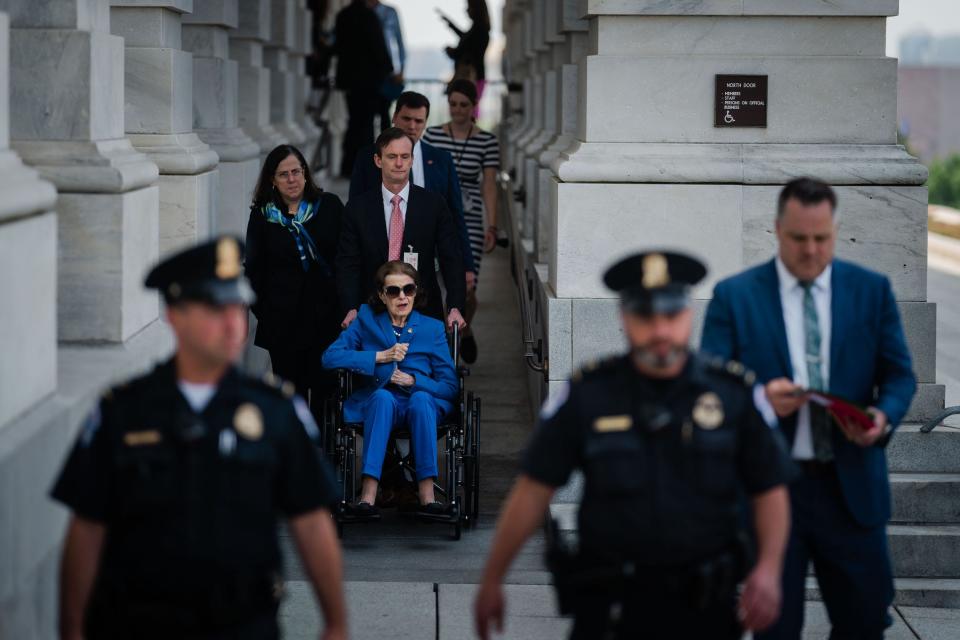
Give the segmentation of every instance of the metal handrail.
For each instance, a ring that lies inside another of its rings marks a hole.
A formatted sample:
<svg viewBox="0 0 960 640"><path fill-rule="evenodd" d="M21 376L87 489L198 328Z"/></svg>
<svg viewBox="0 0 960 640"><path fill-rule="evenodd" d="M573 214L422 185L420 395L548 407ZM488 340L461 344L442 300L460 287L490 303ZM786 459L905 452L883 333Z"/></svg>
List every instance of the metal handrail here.
<svg viewBox="0 0 960 640"><path fill-rule="evenodd" d="M960 415L960 405L947 408L937 416L923 425L920 430L923 433L930 433L934 428L938 426L947 418L954 415Z"/></svg>
<svg viewBox="0 0 960 640"><path fill-rule="evenodd" d="M511 272L518 294L521 317L522 339L524 350L523 358L530 369L543 375L544 382L548 382L549 371L548 360L543 354L543 338L534 339L527 297L533 297L533 284L528 277L525 287L521 285L520 278L521 267L519 257L522 246L519 242L519 233L513 208L513 201L510 176L505 172L501 172L498 177L499 194L501 202L500 211L510 238L511 264Z"/></svg>

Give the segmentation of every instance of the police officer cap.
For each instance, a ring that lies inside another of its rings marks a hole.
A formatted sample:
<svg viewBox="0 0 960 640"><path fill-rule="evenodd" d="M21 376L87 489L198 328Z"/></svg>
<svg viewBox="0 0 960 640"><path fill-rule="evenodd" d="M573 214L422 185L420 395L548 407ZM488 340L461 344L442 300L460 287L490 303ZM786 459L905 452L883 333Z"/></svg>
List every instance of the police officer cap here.
<svg viewBox="0 0 960 640"><path fill-rule="evenodd" d="M242 273L243 243L233 236L222 236L180 252L163 260L150 271L144 284L148 288L160 289L168 305L184 301L200 301L219 306L229 304L251 304L255 299L251 286Z"/></svg>
<svg viewBox="0 0 960 640"><path fill-rule="evenodd" d="M626 311L643 315L677 312L685 308L689 301L688 293L691 286L699 282L706 274L706 268L699 260L681 253L662 251L652 251L629 256L610 267L604 275L604 283L611 289L620 293L623 307Z"/></svg>

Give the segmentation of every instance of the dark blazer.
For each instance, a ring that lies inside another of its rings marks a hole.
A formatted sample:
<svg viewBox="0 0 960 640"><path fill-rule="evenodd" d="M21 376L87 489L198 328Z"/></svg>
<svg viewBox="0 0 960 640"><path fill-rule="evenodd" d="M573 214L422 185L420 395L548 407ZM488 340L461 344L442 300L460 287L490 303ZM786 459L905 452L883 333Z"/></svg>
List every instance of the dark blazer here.
<svg viewBox="0 0 960 640"><path fill-rule="evenodd" d="M831 279L831 328L829 392L865 406L873 405L885 412L892 426L896 427L906 414L916 389L911 359L890 284L885 276L841 260L834 260ZM774 260L727 279L717 284L706 314L701 349L724 358L738 360L757 374L758 381L765 382L780 377L793 377L779 291L779 281ZM838 474L847 506L856 521L866 527L879 526L890 518L890 489L884 448L889 439L865 449L848 441L834 428L833 446ZM796 429L796 415L780 420L787 442L792 443Z"/></svg>
<svg viewBox="0 0 960 640"><path fill-rule="evenodd" d="M447 415L453 410L452 403L458 391L458 381L449 348L444 324L436 319L422 316L418 311L413 311L407 321L404 332L398 341L386 311L375 315L369 305L361 305L357 318L324 353L322 359L323 366L328 369L339 368L347 369L360 376L354 384L354 391L344 404L344 416L347 421L362 421L364 404L374 391L388 384L393 373L397 369L415 376L417 382L408 392L424 391L430 394ZM403 361L377 364L376 353L390 348L400 342L409 343L409 349Z"/></svg>
<svg viewBox="0 0 960 640"><path fill-rule="evenodd" d="M465 270L476 271L464 216L462 193L458 176L452 157L449 152L431 145L421 140L424 171L424 188L443 197L448 209L454 214L454 218L461 241L461 253L464 257ZM363 147L359 152L351 176L349 195L351 199L362 193L379 188L382 182L382 172L376 165L373 159L375 146Z"/></svg>
<svg viewBox="0 0 960 640"><path fill-rule="evenodd" d="M442 198L436 194L411 184L404 227L403 252L407 252L410 245L417 254L421 286L425 288L428 296L426 315L443 320L443 303L435 269L437 258L447 289L447 303L449 308L456 308L463 312L465 303L465 286L462 256L453 219ZM389 240L386 227L382 195L379 183L374 189L351 198L345 209L337 259L337 282L343 313L360 307L375 290L374 272L388 259Z"/></svg>
<svg viewBox="0 0 960 640"><path fill-rule="evenodd" d="M366 6L364 0L355 0L336 15L334 31L335 35L334 52L337 58L336 71L336 88L343 90L378 90L387 76L393 72L392 61L387 48L380 22L375 12Z"/></svg>
<svg viewBox="0 0 960 640"><path fill-rule="evenodd" d="M336 195L322 192L315 215L305 224L326 266L313 263L308 271L303 270L294 238L290 231L279 224L268 222L260 209L251 210L247 228L245 270L258 299L252 309L258 320L255 344L269 350L285 342L296 341L300 344L324 347L337 338L342 317L336 291L335 263L344 206Z"/></svg>

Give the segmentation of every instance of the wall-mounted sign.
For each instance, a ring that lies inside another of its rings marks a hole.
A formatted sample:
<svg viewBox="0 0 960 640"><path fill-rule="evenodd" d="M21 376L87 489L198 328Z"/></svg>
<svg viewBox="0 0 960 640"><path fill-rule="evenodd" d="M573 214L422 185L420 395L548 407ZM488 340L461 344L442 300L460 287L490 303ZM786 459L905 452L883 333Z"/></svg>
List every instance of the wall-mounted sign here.
<svg viewBox="0 0 960 640"><path fill-rule="evenodd" d="M715 114L715 127L767 127L768 75L716 75Z"/></svg>

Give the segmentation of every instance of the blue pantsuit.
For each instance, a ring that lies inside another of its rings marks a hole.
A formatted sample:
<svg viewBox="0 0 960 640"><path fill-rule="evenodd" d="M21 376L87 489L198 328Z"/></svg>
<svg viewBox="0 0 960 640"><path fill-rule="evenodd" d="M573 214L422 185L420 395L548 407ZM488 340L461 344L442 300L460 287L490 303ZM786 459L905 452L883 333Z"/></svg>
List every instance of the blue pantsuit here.
<svg viewBox="0 0 960 640"><path fill-rule="evenodd" d="M364 437L362 474L379 480L387 444L391 430L404 425L409 428L416 466L417 481L437 476L437 425L440 418L446 413L428 392L419 391L410 395L387 389L378 389L369 396L364 407Z"/></svg>
<svg viewBox="0 0 960 640"><path fill-rule="evenodd" d="M410 430L418 480L437 476L437 422L453 410L453 401L458 391L458 381L447 343L445 328L442 322L413 311L397 337L387 312L374 314L369 306L362 304L356 319L323 354L323 366L328 369L343 368L354 373L354 393L344 402L344 419L349 422L364 422L363 474L379 479L390 433L395 429L405 426ZM401 362L376 363L376 353L394 347L399 341L410 344L406 356ZM389 382L396 369L416 378L412 387L400 387Z"/></svg>

